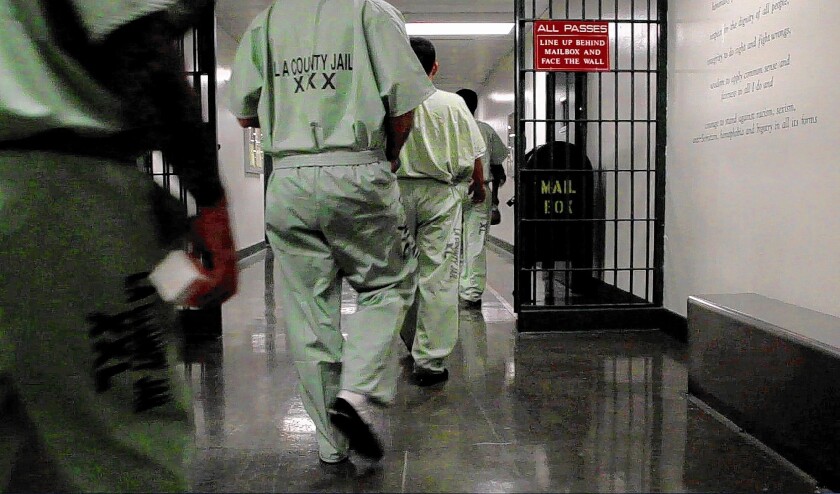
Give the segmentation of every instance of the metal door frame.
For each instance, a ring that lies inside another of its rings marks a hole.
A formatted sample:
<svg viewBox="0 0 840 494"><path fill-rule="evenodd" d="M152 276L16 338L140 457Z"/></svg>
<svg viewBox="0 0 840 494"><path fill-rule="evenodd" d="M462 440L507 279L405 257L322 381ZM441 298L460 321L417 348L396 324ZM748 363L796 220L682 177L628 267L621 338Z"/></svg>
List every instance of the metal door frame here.
<svg viewBox="0 0 840 494"><path fill-rule="evenodd" d="M216 67L216 35L215 2L209 2L202 10L196 21L196 25L190 28L187 35L177 43L185 64L184 74L200 101L204 124L212 138L212 146L218 151ZM154 164L153 152L149 151L143 159L142 167L151 177L160 177L162 187L180 199L185 211L189 214L196 214L196 208L183 185L176 182L177 176L164 154L160 155L161 164L158 168ZM218 152L213 152L215 162L211 165L218 167Z"/></svg>
<svg viewBox="0 0 840 494"><path fill-rule="evenodd" d="M638 329L661 328L669 316L663 306L666 161L667 47L667 0L650 0L657 10L656 20L619 19L618 2L630 2L635 5L636 0L616 0L616 18L600 18L602 2L598 0L597 17L587 16L584 2L582 18L568 18L569 0L546 0L549 18L561 20L606 20L617 24L642 22L658 26L655 78L656 82L655 147L655 179L654 216L648 220L653 224L652 292L648 302L640 306L614 306L608 305L583 307L565 306L528 306L522 304L520 287L525 280L522 263L524 246L521 240L523 213L521 207L515 207L514 286L515 311L518 315L517 327L520 332L610 329ZM520 172L525 161L526 147L526 75L537 71L526 68L527 40L528 27L532 26L542 12L526 16L526 0L515 0L515 119L515 196L521 198L526 194ZM570 115L566 125L585 129L588 121L585 116ZM546 128L561 120L554 119L552 104L546 111ZM561 10L554 5L565 5L566 17L555 17L553 13ZM553 102L554 84L546 83L546 92L551 92ZM582 0L593 4L596 0ZM614 67L609 72L619 72Z"/></svg>

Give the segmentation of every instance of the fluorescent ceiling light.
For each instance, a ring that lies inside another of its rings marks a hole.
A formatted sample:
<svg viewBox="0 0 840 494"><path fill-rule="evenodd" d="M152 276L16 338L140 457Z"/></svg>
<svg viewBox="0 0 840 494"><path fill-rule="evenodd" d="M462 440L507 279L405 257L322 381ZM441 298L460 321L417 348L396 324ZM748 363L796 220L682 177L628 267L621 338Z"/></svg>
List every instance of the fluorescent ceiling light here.
<svg viewBox="0 0 840 494"><path fill-rule="evenodd" d="M503 92L501 93L495 92L490 94L490 99L497 102L511 102L515 101L515 95L511 92Z"/></svg>
<svg viewBox="0 0 840 494"><path fill-rule="evenodd" d="M232 73L231 69L226 67L217 67L216 74L217 83L222 83L227 82L231 79Z"/></svg>
<svg viewBox="0 0 840 494"><path fill-rule="evenodd" d="M411 36L427 36L492 35L506 35L510 33L514 27L514 23L428 23L406 23L407 33Z"/></svg>

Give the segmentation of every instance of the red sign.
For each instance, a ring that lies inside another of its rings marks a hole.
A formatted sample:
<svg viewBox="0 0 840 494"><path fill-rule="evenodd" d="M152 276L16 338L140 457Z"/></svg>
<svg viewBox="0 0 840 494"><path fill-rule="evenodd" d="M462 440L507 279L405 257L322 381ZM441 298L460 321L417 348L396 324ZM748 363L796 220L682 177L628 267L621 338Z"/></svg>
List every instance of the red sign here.
<svg viewBox="0 0 840 494"><path fill-rule="evenodd" d="M567 21L543 20L534 22L534 66L537 71L598 72L610 70L610 56L609 23L605 21Z"/></svg>

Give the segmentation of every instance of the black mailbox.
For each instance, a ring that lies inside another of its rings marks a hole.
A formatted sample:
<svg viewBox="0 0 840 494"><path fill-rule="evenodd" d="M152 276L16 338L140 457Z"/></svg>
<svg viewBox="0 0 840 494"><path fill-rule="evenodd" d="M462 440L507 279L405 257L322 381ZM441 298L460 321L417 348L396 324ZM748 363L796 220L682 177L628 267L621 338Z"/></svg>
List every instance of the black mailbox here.
<svg viewBox="0 0 840 494"><path fill-rule="evenodd" d="M592 273L593 261L593 248L594 174L591 162L578 146L564 141L555 141L540 146L526 155L525 163L520 178L523 182L523 197L517 201L522 209L522 217L525 221L521 225L522 256L523 266L534 268L538 261L544 265L558 261L568 261L573 270L570 277L571 289L584 294L592 285Z"/></svg>

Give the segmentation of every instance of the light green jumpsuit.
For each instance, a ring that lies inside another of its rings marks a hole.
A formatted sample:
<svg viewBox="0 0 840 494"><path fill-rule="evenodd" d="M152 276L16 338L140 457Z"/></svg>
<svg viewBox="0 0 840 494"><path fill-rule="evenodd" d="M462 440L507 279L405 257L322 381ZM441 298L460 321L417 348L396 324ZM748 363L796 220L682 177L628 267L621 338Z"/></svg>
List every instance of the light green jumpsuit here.
<svg viewBox="0 0 840 494"><path fill-rule="evenodd" d="M170 336L175 322L172 307L162 302L145 276L169 251L159 238L151 197L155 184L133 164L56 152L16 150L13 140L31 137L53 129L70 129L87 136L106 136L122 129L116 100L54 42L41 10L47 0L0 0L0 171L0 381L0 492L9 489L82 492L153 491L182 491L188 489L185 462L192 443L192 405ZM98 41L115 29L143 15L173 6L177 1L97 1L72 0L91 39ZM4 409L10 395L16 404Z"/></svg>
<svg viewBox="0 0 840 494"><path fill-rule="evenodd" d="M476 121L487 147L487 152L481 157L484 170L486 194L488 199L481 203L476 204L466 197L463 203L463 235L461 258L461 272L459 288L460 298L467 301L479 301L485 289L486 283L486 243L489 232L490 216L492 208L491 192L487 184L492 182L490 169L491 165L502 165L508 154L508 150L493 128L485 122Z"/></svg>
<svg viewBox="0 0 840 494"><path fill-rule="evenodd" d="M416 108L435 91L410 47L401 13L382 0L280 0L256 18L245 34L236 57L231 84L231 107L238 118L258 116L264 134L264 151L273 157L274 169L268 185L266 215L268 235L281 276L276 288L286 316L289 346L301 380L300 392L303 404L317 428L320 456L327 462L337 461L347 453L347 441L331 424L326 412L340 389L362 394L375 402L388 403L394 399L397 371L392 343L411 303L414 287L405 283L416 266L413 239L407 232L396 179L384 155L386 139L383 124L386 115L402 115ZM357 312L349 319L346 342L339 331L341 280L345 277L359 294Z"/></svg>
<svg viewBox="0 0 840 494"><path fill-rule="evenodd" d="M475 120L461 97L456 94L439 90L415 111L414 127L400 156L401 166L397 173L408 220L409 231L415 235L419 254L417 274L418 287L414 304L402 330L403 341L412 341L412 354L416 368L437 372L444 370L443 361L453 350L458 338L458 288L461 239L462 203L465 199L475 160L485 152L485 145Z"/></svg>

